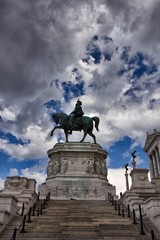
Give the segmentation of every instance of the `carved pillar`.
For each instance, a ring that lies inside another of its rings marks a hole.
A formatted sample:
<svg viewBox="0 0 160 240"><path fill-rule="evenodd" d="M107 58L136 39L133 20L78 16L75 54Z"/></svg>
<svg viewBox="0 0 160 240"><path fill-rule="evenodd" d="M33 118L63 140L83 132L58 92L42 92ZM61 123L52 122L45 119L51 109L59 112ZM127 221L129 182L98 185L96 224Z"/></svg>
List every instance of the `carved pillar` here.
<svg viewBox="0 0 160 240"><path fill-rule="evenodd" d="M155 151L152 151L153 163L154 167L155 177L158 177L158 171L157 162L156 158Z"/></svg>
<svg viewBox="0 0 160 240"><path fill-rule="evenodd" d="M126 170L125 174L126 180L126 191L129 191L129 187L128 174Z"/></svg>
<svg viewBox="0 0 160 240"><path fill-rule="evenodd" d="M158 177L160 177L160 160L159 156L158 147L156 147L155 150L156 161L157 165Z"/></svg>
<svg viewBox="0 0 160 240"><path fill-rule="evenodd" d="M155 174L153 162L153 158L151 154L149 156L149 165L151 177L151 179L155 178Z"/></svg>

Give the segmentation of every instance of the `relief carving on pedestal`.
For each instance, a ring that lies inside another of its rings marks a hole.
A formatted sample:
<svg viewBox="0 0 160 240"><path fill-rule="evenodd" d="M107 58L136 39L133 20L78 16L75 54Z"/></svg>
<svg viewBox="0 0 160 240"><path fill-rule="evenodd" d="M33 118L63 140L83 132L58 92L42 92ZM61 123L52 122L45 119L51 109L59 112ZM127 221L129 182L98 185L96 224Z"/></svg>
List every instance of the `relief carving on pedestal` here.
<svg viewBox="0 0 160 240"><path fill-rule="evenodd" d="M82 196L82 192L80 187L76 186L75 185L72 189L72 194L70 194L74 197L81 197Z"/></svg>
<svg viewBox="0 0 160 240"><path fill-rule="evenodd" d="M60 164L58 160L55 160L53 163L53 161L48 164L47 171L47 175L48 177L54 174L55 175L59 173L60 171Z"/></svg>
<svg viewBox="0 0 160 240"><path fill-rule="evenodd" d="M47 175L48 177L53 174L54 168L54 167L53 163L49 163L51 164L48 164L47 171Z"/></svg>
<svg viewBox="0 0 160 240"><path fill-rule="evenodd" d="M95 168L96 174L100 175L101 173L102 175L102 169L101 162L97 160L96 162L95 160Z"/></svg>
<svg viewBox="0 0 160 240"><path fill-rule="evenodd" d="M63 160L61 164L60 173L64 174L64 172L65 174L68 168L68 161L64 160Z"/></svg>
<svg viewBox="0 0 160 240"><path fill-rule="evenodd" d="M102 173L106 178L108 174L107 169L107 168L105 160L102 164Z"/></svg>
<svg viewBox="0 0 160 240"><path fill-rule="evenodd" d="M60 186L56 186L52 187L51 196L56 197L64 198L67 197L68 199L69 195L69 186L67 185L62 185Z"/></svg>
<svg viewBox="0 0 160 240"><path fill-rule="evenodd" d="M57 159L54 163L54 167L53 174L55 174L55 175L59 173L60 171L60 163Z"/></svg>
<svg viewBox="0 0 160 240"><path fill-rule="evenodd" d="M16 191L14 190L19 190L26 189L27 184L27 180L26 178L16 177L10 177L6 179L4 183L4 190L12 190Z"/></svg>
<svg viewBox="0 0 160 240"><path fill-rule="evenodd" d="M142 175L139 175L139 180L144 181L146 177L144 174L140 174Z"/></svg>
<svg viewBox="0 0 160 240"><path fill-rule="evenodd" d="M94 160L89 160L88 163L87 172L91 174L95 173Z"/></svg>

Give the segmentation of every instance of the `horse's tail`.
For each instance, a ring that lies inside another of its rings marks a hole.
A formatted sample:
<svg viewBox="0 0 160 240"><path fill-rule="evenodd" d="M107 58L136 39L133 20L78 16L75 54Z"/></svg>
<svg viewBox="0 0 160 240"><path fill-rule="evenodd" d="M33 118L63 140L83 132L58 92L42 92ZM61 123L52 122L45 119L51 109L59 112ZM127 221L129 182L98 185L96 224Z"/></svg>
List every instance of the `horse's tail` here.
<svg viewBox="0 0 160 240"><path fill-rule="evenodd" d="M100 130L98 128L100 120L99 118L95 116L96 117L92 117L92 120L96 121L95 122L95 127L98 132Z"/></svg>

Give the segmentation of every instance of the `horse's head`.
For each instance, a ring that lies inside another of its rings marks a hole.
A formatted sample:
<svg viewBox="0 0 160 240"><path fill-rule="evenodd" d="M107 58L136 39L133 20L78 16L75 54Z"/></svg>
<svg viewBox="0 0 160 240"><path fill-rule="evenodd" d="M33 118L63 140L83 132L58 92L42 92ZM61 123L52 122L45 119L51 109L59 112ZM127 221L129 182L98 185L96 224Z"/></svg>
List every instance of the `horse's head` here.
<svg viewBox="0 0 160 240"><path fill-rule="evenodd" d="M52 118L55 122L57 125L59 122L59 118L58 114L52 114Z"/></svg>

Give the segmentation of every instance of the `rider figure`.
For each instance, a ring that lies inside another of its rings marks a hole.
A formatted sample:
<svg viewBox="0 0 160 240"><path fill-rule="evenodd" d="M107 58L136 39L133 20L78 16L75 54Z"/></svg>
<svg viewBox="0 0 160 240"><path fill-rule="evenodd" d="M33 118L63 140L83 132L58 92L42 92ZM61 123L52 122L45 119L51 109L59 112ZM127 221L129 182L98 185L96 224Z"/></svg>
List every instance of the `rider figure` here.
<svg viewBox="0 0 160 240"><path fill-rule="evenodd" d="M82 106L82 102L78 99L74 109L70 114L70 117L71 131L72 134L72 131L74 128L76 124L75 125L75 120L77 120L77 124L81 125L81 119L80 119L84 114L84 113L81 106Z"/></svg>

